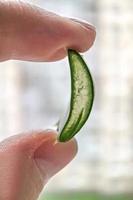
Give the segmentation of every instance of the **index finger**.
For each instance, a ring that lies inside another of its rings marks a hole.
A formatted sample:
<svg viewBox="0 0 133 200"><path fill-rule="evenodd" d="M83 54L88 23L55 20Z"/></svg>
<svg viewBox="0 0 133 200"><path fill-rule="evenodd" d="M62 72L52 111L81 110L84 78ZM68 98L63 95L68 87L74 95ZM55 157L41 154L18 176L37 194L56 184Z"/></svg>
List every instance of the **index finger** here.
<svg viewBox="0 0 133 200"><path fill-rule="evenodd" d="M15 2L7 1L5 2L1 1L0 4L0 45L0 61L11 59L23 60L38 61L53 61L61 59L65 57L67 52L66 49L69 48L74 49L80 52L83 52L89 49L92 45L94 41L96 33L94 28L91 26L85 26L85 23L75 21L55 14L35 6L22 2Z"/></svg>

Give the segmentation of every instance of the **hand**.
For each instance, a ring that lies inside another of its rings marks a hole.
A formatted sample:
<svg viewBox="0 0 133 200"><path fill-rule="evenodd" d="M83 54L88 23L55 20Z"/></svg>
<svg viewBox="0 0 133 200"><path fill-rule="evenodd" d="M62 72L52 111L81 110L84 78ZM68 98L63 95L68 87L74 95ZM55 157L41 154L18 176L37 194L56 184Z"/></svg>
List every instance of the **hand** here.
<svg viewBox="0 0 133 200"><path fill-rule="evenodd" d="M0 1L0 61L11 59L39 61L55 61L64 58L66 55L66 50L69 48L75 49L80 52L84 52L92 46L96 35L95 30L91 25L72 19L65 18L37 7L21 2L20 3L13 1ZM73 159L77 151L77 145L74 139L64 144L57 142L57 133L51 130L52 131L38 131L25 134L20 134L16 136L13 136L0 143L0 200L36 200L40 193L43 187L52 176L60 170Z"/></svg>

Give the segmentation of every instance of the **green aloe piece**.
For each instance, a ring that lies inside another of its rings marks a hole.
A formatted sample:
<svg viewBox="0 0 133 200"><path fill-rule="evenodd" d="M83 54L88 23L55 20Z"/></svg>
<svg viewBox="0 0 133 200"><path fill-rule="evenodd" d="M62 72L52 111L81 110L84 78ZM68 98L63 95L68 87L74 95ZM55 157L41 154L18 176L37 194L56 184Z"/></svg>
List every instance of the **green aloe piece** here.
<svg viewBox="0 0 133 200"><path fill-rule="evenodd" d="M81 55L74 50L69 49L68 52L68 56L70 68L71 78L71 95L70 108L64 121L62 126L60 122L59 123L59 132L60 134L58 140L61 142L65 142L71 139L83 126L87 120L91 111L93 103L94 97L94 89L92 77L88 68L86 64Z"/></svg>

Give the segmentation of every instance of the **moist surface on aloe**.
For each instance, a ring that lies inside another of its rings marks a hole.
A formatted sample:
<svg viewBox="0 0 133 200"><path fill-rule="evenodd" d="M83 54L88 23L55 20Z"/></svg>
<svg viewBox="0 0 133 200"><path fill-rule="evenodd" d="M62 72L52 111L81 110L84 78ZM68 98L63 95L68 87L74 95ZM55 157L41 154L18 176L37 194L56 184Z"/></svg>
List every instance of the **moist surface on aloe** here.
<svg viewBox="0 0 133 200"><path fill-rule="evenodd" d="M68 50L68 55L70 68L71 76L71 98L69 115L63 128L60 132L59 140L62 141L66 141L72 138L82 127L86 121L88 117L91 110L94 96L94 91L92 78L88 68L82 57L75 51L73 50Z"/></svg>

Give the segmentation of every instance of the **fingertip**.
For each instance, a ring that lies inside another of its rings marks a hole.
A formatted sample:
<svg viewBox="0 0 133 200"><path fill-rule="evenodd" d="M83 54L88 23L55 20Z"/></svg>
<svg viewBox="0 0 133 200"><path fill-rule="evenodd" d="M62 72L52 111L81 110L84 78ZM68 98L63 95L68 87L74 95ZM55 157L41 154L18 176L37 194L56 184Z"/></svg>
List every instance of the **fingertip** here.
<svg viewBox="0 0 133 200"><path fill-rule="evenodd" d="M57 141L57 136L56 134L56 138L51 139L45 143L45 141L34 153L34 158L37 165L42 175L46 177L46 172L47 174L48 179L59 171L63 168L74 158L77 153L78 148L77 143L75 139L73 139L70 141L65 143L61 143Z"/></svg>
<svg viewBox="0 0 133 200"><path fill-rule="evenodd" d="M88 23L81 20L74 19L72 18L68 18L69 23L70 21L71 26L73 29L73 33L70 37L70 39L69 48L74 49L80 52L84 52L91 48L95 40L96 36L96 28L92 25L91 25Z"/></svg>
<svg viewBox="0 0 133 200"><path fill-rule="evenodd" d="M95 41L96 35L96 31L94 30L89 30L89 33L88 38L86 44L79 49L79 52L83 53L90 49L93 45Z"/></svg>

